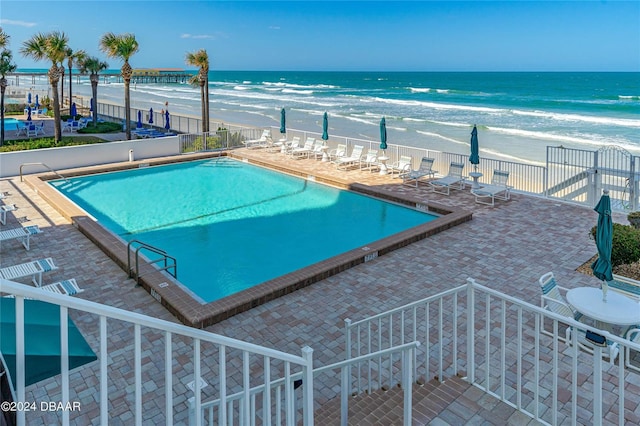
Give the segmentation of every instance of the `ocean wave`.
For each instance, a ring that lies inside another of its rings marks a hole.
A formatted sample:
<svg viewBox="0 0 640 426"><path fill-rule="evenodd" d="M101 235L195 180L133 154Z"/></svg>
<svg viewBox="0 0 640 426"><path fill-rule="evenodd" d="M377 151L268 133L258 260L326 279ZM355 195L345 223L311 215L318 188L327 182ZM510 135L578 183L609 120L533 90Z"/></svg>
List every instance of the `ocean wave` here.
<svg viewBox="0 0 640 426"><path fill-rule="evenodd" d="M273 86L286 88L301 89L336 89L340 87L338 86L322 84L318 84L306 85L282 82L261 82L265 86Z"/></svg>
<svg viewBox="0 0 640 426"><path fill-rule="evenodd" d="M250 87L249 87L242 85L241 85L234 86L233 90L250 90Z"/></svg>
<svg viewBox="0 0 640 426"><path fill-rule="evenodd" d="M618 99L623 100L640 100L640 96L628 95L618 95Z"/></svg>
<svg viewBox="0 0 640 426"><path fill-rule="evenodd" d="M288 93L303 94L310 95L314 93L313 90L298 90L294 89L284 88L283 90L282 88L282 93Z"/></svg>
<svg viewBox="0 0 640 426"><path fill-rule="evenodd" d="M575 114L557 113L542 111L511 110L514 115L540 117L560 121L575 121L606 125L613 125L627 127L640 128L640 120L619 118L596 116L591 116Z"/></svg>
<svg viewBox="0 0 640 426"><path fill-rule="evenodd" d="M409 87L410 91L413 93L428 93L432 90L429 88L419 88Z"/></svg>
<svg viewBox="0 0 640 426"><path fill-rule="evenodd" d="M385 103L393 105L408 106L422 107L436 109L449 110L468 111L492 113L503 113L508 110L488 107L481 107L465 105L448 104L442 103L411 100L403 100L375 97L371 97L372 101L375 102Z"/></svg>
<svg viewBox="0 0 640 426"><path fill-rule="evenodd" d="M449 137L436 133L427 131L419 130L417 130L416 133L427 136L439 139L460 145L469 145L469 143L467 142L463 142L459 140Z"/></svg>

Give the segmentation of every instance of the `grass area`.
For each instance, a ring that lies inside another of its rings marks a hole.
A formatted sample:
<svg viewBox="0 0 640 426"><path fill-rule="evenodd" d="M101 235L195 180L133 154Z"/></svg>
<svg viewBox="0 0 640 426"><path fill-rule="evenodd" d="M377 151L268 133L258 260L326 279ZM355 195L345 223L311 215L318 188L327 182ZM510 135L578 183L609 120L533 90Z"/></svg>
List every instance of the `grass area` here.
<svg viewBox="0 0 640 426"><path fill-rule="evenodd" d="M106 141L100 138L93 136L80 136L70 137L68 136L63 138L57 145L53 137L36 138L29 140L11 140L5 141L4 145L0 147L0 152L6 152L56 147L80 145L101 143Z"/></svg>
<svg viewBox="0 0 640 426"><path fill-rule="evenodd" d="M78 130L79 135L80 134L110 133L122 131L122 124L111 122L97 122L94 128L93 122L89 122L86 127Z"/></svg>

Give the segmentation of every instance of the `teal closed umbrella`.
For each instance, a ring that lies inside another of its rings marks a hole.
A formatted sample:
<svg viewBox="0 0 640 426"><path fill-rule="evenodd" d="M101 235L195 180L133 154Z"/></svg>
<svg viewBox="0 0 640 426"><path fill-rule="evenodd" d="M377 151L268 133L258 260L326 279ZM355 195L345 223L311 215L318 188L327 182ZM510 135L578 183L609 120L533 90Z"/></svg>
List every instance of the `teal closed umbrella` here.
<svg viewBox="0 0 640 426"><path fill-rule="evenodd" d="M24 319L25 385L27 386L57 375L61 373L60 310L57 305L35 300L24 300ZM16 335L15 298L0 298L0 350L5 360L14 384L17 382L16 369ZM68 340L69 370L94 361L97 357L71 319L68 318Z"/></svg>
<svg viewBox="0 0 640 426"><path fill-rule="evenodd" d="M387 148L387 139L386 122L385 117L382 117L382 118L380 122L380 138L381 142L380 147L381 150L386 150Z"/></svg>
<svg viewBox="0 0 640 426"><path fill-rule="evenodd" d="M469 158L469 162L474 165L476 170L480 161L479 154L479 148L478 141L477 128L475 124L471 133L471 138L470 145L471 153Z"/></svg>
<svg viewBox="0 0 640 426"><path fill-rule="evenodd" d="M323 127L322 140L326 142L329 138L328 131L328 117L327 112L324 112L323 119Z"/></svg>
<svg viewBox="0 0 640 426"><path fill-rule="evenodd" d="M594 209L598 213L598 217L596 231L595 240L598 253L598 258L591 266L594 276L603 281L603 298L606 302L606 294L607 286L606 281L613 281L611 254L612 254L613 224L611 214L611 204L608 190L604 190L600 200Z"/></svg>
<svg viewBox="0 0 640 426"><path fill-rule="evenodd" d="M286 115L285 108L282 108L280 114L281 115L280 120L280 133L284 135L285 133L286 135Z"/></svg>

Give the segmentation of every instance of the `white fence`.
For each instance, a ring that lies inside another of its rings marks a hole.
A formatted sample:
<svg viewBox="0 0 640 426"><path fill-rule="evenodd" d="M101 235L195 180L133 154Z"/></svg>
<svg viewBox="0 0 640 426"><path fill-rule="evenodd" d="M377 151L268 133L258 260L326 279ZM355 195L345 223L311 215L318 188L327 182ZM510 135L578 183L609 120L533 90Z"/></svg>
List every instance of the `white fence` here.
<svg viewBox="0 0 640 426"><path fill-rule="evenodd" d="M626 384L633 390L638 378L635 371L625 368L629 354L640 351L640 345L611 334L603 330L591 329L619 346L617 365L603 362L599 346L590 354L577 345L577 333L572 333L571 346L562 341L563 331L568 326L584 329L585 325L480 285L470 278L467 284L419 301L358 321L345 320L347 357L358 357L384 349L392 348L416 340L421 342L413 363L413 376L443 380L454 375L465 374L468 382L542 423L549 424L602 424L603 418L616 419L618 424L625 425L625 407L636 407L638 395L632 391L627 393ZM373 363L362 371L362 389L366 389L367 383L364 379L370 370L399 371L396 364ZM542 333L544 323L552 338Z"/></svg>

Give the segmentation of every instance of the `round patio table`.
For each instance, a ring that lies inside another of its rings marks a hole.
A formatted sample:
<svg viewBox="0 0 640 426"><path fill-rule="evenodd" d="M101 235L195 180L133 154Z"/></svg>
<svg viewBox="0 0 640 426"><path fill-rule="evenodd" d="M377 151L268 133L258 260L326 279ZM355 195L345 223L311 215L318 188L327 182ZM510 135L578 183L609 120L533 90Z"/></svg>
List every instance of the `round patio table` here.
<svg viewBox="0 0 640 426"><path fill-rule="evenodd" d="M607 291L607 302L603 301L603 294L601 289L590 287L579 287L568 291L566 296L569 303L576 309L583 314L597 321L609 324L618 325L629 325L640 324L640 303L613 291Z"/></svg>

